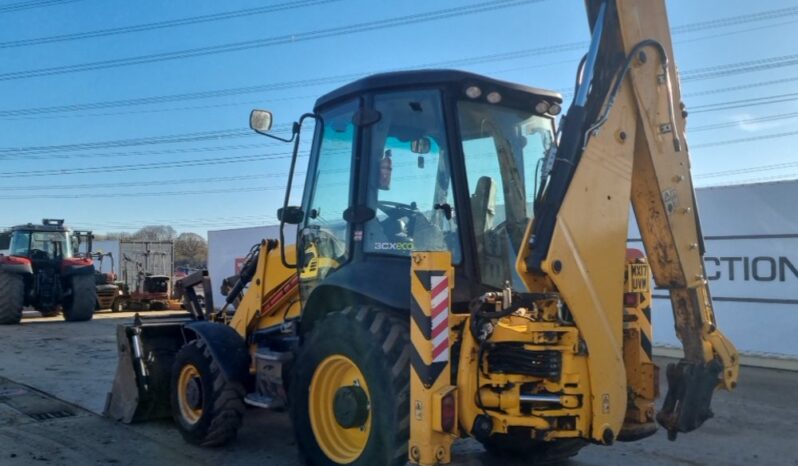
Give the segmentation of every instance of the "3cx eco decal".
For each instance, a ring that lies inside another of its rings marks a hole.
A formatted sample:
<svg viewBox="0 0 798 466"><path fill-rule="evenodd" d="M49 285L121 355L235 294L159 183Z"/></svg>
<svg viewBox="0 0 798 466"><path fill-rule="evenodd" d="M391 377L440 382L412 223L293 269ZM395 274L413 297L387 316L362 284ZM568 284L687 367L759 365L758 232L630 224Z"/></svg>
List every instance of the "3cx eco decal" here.
<svg viewBox="0 0 798 466"><path fill-rule="evenodd" d="M413 242L390 243L392 242L374 242L374 250L393 251L413 251Z"/></svg>

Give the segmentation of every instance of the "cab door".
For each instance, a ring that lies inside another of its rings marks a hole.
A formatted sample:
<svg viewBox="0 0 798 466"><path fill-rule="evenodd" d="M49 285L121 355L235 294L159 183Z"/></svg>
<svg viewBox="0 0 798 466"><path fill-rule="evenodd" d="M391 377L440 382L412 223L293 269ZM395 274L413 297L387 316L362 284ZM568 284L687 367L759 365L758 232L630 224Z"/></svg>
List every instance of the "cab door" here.
<svg viewBox="0 0 798 466"><path fill-rule="evenodd" d="M351 257L351 226L344 218L344 213L351 204L352 195L353 165L358 130L352 119L358 110L358 101L351 101L322 112L317 126L314 146L309 165L303 199L304 220L299 228L297 246L298 250L301 299L306 302L310 293L319 282L348 262Z"/></svg>

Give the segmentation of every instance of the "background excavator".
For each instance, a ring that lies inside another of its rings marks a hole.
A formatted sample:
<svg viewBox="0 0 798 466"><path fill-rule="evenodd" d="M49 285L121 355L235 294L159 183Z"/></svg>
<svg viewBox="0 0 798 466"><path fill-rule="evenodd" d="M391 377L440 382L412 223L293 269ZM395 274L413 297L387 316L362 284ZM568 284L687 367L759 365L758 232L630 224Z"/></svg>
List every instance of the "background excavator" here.
<svg viewBox="0 0 798 466"><path fill-rule="evenodd" d="M685 119L663 0L587 0L593 41L577 72L575 96L558 129L554 123L563 103L560 94L457 71L431 70L379 74L348 84L318 99L313 112L301 116L288 140L269 134L272 114L254 110L249 121L254 130L293 144L294 152L283 208L278 211L282 237L254 246L221 311L213 306L207 274L199 273L182 280L188 313L164 318L141 318L118 328L119 368L106 408L107 415L127 422L171 415L187 441L211 447L234 438L247 404L266 409L289 408L299 449L312 465L448 464L454 438L473 436L492 453L545 461L574 455L585 445L637 440L654 434L657 420L674 440L678 433L693 431L712 415L709 402L716 388L734 389L739 363L735 349L717 328L702 261L704 250L690 171ZM684 359L667 367L668 392L659 413L655 413L659 373L651 358L650 277L670 293L677 333L684 346ZM303 124L313 121L315 129L301 206L288 206ZM625 247L631 201L647 255ZM298 224L296 246L285 244L284 224ZM206 290L204 306L196 299L199 284Z"/></svg>

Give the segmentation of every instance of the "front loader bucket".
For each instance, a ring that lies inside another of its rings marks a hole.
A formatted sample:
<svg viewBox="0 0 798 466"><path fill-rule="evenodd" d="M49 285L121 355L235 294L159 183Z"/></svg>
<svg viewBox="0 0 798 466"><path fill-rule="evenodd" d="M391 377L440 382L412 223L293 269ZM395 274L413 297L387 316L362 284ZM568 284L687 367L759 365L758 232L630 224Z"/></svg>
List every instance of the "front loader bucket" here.
<svg viewBox="0 0 798 466"><path fill-rule="evenodd" d="M143 322L137 315L134 323L117 326L118 364L111 391L107 395L104 413L107 417L127 423L170 417L170 384L171 370L175 356L184 343L182 328L185 323L190 322L190 318L182 317L178 319L172 318Z"/></svg>

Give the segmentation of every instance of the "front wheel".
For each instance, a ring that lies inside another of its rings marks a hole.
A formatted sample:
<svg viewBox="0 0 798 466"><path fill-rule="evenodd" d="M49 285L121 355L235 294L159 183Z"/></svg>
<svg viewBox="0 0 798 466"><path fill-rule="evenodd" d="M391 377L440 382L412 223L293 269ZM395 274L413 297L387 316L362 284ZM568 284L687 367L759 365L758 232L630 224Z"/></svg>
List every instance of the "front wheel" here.
<svg viewBox="0 0 798 466"><path fill-rule="evenodd" d="M314 466L331 465L404 465L407 460L407 445L409 438L409 339L408 322L385 310L360 305L331 313L315 325L303 344L292 373L290 387L290 412L300 450Z"/></svg>
<svg viewBox="0 0 798 466"><path fill-rule="evenodd" d="M171 405L172 415L185 440L190 443L208 447L224 445L234 438L241 425L245 407L243 400L245 392L244 387L239 383L226 380L217 361L213 357L207 345L200 339L188 343L177 353L172 371L171 386Z"/></svg>
<svg viewBox="0 0 798 466"><path fill-rule="evenodd" d="M24 281L22 276L18 274L14 274L0 271L0 325L7 325L18 324L21 320L24 301Z"/></svg>
<svg viewBox="0 0 798 466"><path fill-rule="evenodd" d="M63 311L64 319L71 322L91 320L94 314L97 298L95 280L93 275L74 275L70 280L71 292L63 304Z"/></svg>

